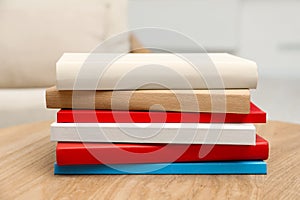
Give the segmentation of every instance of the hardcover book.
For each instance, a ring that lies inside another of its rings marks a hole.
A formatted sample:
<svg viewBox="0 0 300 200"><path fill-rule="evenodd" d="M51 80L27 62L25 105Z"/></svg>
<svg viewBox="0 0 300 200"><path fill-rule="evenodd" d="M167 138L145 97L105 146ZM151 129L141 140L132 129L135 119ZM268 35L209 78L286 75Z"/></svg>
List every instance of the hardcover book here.
<svg viewBox="0 0 300 200"><path fill-rule="evenodd" d="M57 86L58 90L124 90L147 89L155 90L168 88L178 90L207 89L234 89L238 88L251 89L255 89L257 84L257 66L255 62L225 53L211 53L207 54L201 53L178 54L164 53L153 53L145 54L141 53L117 54L93 54L71 53L65 53L56 64Z"/></svg>
<svg viewBox="0 0 300 200"><path fill-rule="evenodd" d="M228 113L209 113L201 112L203 113L180 112L173 112L135 111L123 111L115 110L117 111L105 110L80 110L62 109L57 112L57 122L60 123L121 123L131 123L129 122L138 123L195 123L258 123L266 123L266 113L258 107L253 103L251 103L250 108L250 113L246 114Z"/></svg>
<svg viewBox="0 0 300 200"><path fill-rule="evenodd" d="M142 163L156 163L179 162L219 161L248 160L264 160L268 159L269 148L266 140L257 135L255 145L198 145L194 144L190 145L170 144L126 144L100 143L58 142L56 149L56 161L58 165L80 165L103 164L119 164Z"/></svg>
<svg viewBox="0 0 300 200"><path fill-rule="evenodd" d="M187 90L174 91L170 90L147 90L125 91L60 91L53 87L46 90L46 103L48 108L91 109L127 110L138 110L169 111L192 112L210 112L217 113L215 112L228 113L250 113L250 92L248 89L224 90L195 90L191 91ZM154 105L160 105L155 107Z"/></svg>
<svg viewBox="0 0 300 200"><path fill-rule="evenodd" d="M166 143L189 144L220 144L243 145L255 145L256 137L256 127L252 124L235 124L203 123L51 123L51 140L54 141L77 142L103 142L126 143Z"/></svg>
<svg viewBox="0 0 300 200"><path fill-rule="evenodd" d="M86 175L123 174L162 174L160 175L169 174L267 174L267 164L263 161L225 161L223 162L209 162L187 163L164 163L142 164L132 164L110 165L74 165L60 166L55 163L54 166L54 174L59 175L74 175L76 174L81 175L88 174Z"/></svg>

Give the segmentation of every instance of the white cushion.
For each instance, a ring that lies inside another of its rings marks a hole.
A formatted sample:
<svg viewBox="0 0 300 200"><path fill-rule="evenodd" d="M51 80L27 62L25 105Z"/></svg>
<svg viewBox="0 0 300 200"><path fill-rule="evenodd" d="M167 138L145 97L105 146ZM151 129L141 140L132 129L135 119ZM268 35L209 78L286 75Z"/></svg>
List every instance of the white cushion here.
<svg viewBox="0 0 300 200"><path fill-rule="evenodd" d="M45 88L25 88L23 89L0 89L0 101L1 105L0 108L0 127L5 127L22 123L26 123L30 122L48 120L54 120L57 110L53 109L47 109L45 99Z"/></svg>
<svg viewBox="0 0 300 200"><path fill-rule="evenodd" d="M127 0L50 0L2 0L0 4L0 88L21 87L43 87L55 85L55 63L64 52L89 52L95 48L99 43L112 35L126 30L127 26L127 12L126 10ZM107 51L110 52L129 50L129 39L123 36L122 39L107 47Z"/></svg>

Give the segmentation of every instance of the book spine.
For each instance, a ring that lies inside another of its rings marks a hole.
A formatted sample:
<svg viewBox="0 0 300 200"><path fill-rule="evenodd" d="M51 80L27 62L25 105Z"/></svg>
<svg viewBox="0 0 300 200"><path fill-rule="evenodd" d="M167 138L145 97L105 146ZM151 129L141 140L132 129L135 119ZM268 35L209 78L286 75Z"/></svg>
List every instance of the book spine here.
<svg viewBox="0 0 300 200"><path fill-rule="evenodd" d="M60 166L55 163L54 166L54 174L58 175L59 174L63 175L64 174L94 174L108 174L106 175L115 174L192 174L256 174L267 174L267 164L263 161L228 161L224 162L215 162L181 163L162 163L140 164L128 164L112 166L102 165L74 165Z"/></svg>
<svg viewBox="0 0 300 200"><path fill-rule="evenodd" d="M48 108L64 108L87 109L98 109L121 110L145 110L166 111L189 112L237 113L250 113L250 91L246 89L244 90L210 90L178 91L175 93L169 90L148 90L126 91L95 91L97 92L89 91L59 91L54 88L51 88L46 90L46 103ZM161 105L156 107L151 107L154 105Z"/></svg>
<svg viewBox="0 0 300 200"><path fill-rule="evenodd" d="M215 161L238 160L264 160L268 159L269 149L267 141L264 140L253 146L223 145L217 145L213 146L209 145L191 145L187 146L183 145L169 145L165 146L161 145L132 145L128 144L124 145L120 144L94 144L58 143L56 151L56 159L58 165L105 164L119 164L142 163L176 162L194 162ZM210 152L200 157L200 151L205 152L206 149ZM173 155L179 155L176 157Z"/></svg>
<svg viewBox="0 0 300 200"><path fill-rule="evenodd" d="M138 54L133 55L129 54L119 58L103 54L96 55L96 58L91 58L88 54L82 58L76 54L69 54L68 56L64 56L56 63L57 85L58 90L133 90L137 88L142 89L164 89L162 85L166 85L170 89L184 90L189 89L233 89L238 88L255 89L257 84L257 68L256 63L251 61L226 54L219 55L213 54L183 54L188 60L197 60L197 63L191 63L173 54ZM118 84L121 78L125 76L129 80ZM199 69L196 71L195 65ZM210 82L215 79L214 83Z"/></svg>
<svg viewBox="0 0 300 200"><path fill-rule="evenodd" d="M83 142L106 142L141 143L163 143L186 144L220 144L243 145L255 145L256 130L254 124L226 124L192 123L152 123L150 127L148 123L140 123L136 124L132 123L77 123L79 124L71 123L53 123L51 126L51 140L54 141ZM159 134L152 135L158 131L159 129ZM214 134L208 134L211 130ZM127 133L133 133L131 134L125 134Z"/></svg>
<svg viewBox="0 0 300 200"><path fill-rule="evenodd" d="M207 113L169 112L155 112L125 111L120 111L98 110L68 110L64 109L57 112L57 122L60 123L120 123L131 123L129 122L138 123L196 123L237 123L266 123L266 113L261 110L251 103L251 110L249 114L223 113Z"/></svg>

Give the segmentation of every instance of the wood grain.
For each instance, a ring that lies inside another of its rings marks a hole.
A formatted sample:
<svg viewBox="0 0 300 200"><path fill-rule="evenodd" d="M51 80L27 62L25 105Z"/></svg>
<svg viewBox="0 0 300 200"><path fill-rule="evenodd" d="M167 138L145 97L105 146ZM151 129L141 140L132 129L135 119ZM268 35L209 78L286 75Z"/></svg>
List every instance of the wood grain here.
<svg viewBox="0 0 300 200"><path fill-rule="evenodd" d="M87 109L132 110L161 110L172 111L201 112L219 112L224 113L225 111L228 113L250 113L250 93L248 89L224 90L195 90L191 91L187 90L146 90L124 91L59 91L54 87L53 87L46 90L46 103L48 108L66 108Z"/></svg>
<svg viewBox="0 0 300 200"><path fill-rule="evenodd" d="M131 34L130 37L130 41L131 49L130 47L131 51L129 52L134 53L150 53L152 52L148 49L144 47L143 46L142 44L137 37L133 34Z"/></svg>
<svg viewBox="0 0 300 200"><path fill-rule="evenodd" d="M208 199L300 199L300 165L299 161L300 139L300 125L291 124L279 122L269 122L265 125L258 125L258 132L267 139L269 140L271 148L270 157L268 161L268 175L115 175L111 176L107 175L103 176L99 175L91 176L53 176L53 164L55 157L55 143L50 142L50 122L41 122L8 128L0 129L0 199L97 199Z"/></svg>

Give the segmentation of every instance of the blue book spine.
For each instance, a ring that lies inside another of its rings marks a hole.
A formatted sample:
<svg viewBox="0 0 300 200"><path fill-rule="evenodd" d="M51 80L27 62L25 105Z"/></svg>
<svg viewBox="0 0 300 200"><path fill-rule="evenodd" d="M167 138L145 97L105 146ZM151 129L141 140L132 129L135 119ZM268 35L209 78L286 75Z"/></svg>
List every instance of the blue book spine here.
<svg viewBox="0 0 300 200"><path fill-rule="evenodd" d="M133 174L174 174L238 174L267 174L267 164L263 161L226 161L224 162L216 162L182 163L164 163L142 164L131 164L97 165L74 165L60 166L55 163L54 166L54 174L59 175L98 175L105 175L112 174L110 175Z"/></svg>

